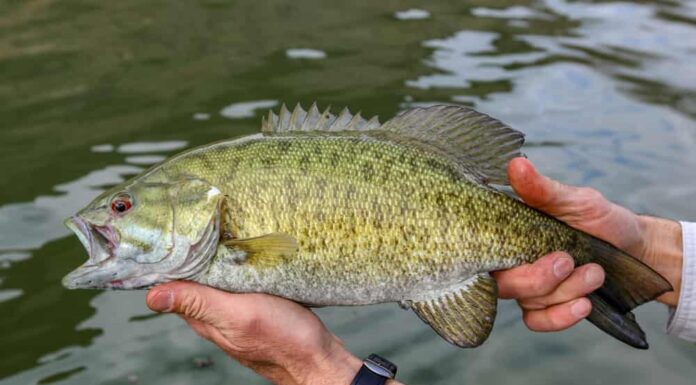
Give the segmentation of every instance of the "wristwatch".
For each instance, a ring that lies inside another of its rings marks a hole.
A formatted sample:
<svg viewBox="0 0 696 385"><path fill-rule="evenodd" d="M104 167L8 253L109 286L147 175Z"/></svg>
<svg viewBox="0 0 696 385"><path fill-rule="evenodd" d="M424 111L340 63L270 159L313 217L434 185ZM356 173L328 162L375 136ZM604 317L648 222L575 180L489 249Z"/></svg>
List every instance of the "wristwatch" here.
<svg viewBox="0 0 696 385"><path fill-rule="evenodd" d="M363 361L363 364L350 385L384 385L388 379L392 379L395 377L397 370L397 366L386 359L375 354L371 354L368 358Z"/></svg>

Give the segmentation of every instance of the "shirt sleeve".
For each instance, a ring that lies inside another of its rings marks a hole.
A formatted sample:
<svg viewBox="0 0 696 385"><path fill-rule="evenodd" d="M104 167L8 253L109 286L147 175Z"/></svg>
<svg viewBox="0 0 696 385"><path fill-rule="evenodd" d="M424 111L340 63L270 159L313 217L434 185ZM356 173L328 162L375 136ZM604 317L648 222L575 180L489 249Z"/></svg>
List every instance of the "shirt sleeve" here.
<svg viewBox="0 0 696 385"><path fill-rule="evenodd" d="M677 308L672 311L667 326L667 333L689 341L696 342L696 223L681 222L683 241L683 260L681 290L680 296Z"/></svg>

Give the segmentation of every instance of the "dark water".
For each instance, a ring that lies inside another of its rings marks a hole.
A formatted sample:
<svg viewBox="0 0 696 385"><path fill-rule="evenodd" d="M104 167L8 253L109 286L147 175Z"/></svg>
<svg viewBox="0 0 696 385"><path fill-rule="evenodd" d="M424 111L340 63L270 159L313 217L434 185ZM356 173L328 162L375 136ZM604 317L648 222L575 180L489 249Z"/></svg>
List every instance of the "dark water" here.
<svg viewBox="0 0 696 385"><path fill-rule="evenodd" d="M696 121L696 5L685 0L656 2L480 1L416 2L412 1L288 2L252 1L5 1L0 2L0 367L0 384L60 383L65 384L252 384L264 382L194 335L174 316L150 316L140 292L65 291L59 278L85 259L85 252L61 221L106 187L183 148L256 131L263 111L282 102L344 106L386 118L409 106L445 103L472 105L528 133L527 155L545 172L568 183L590 185L633 210L696 221ZM556 335L527 332L513 303L503 303L491 339L480 349L465 351L448 346L411 314L392 306L321 309L319 314L358 356L377 351L401 364L401 379L412 384L692 384L696 375L696 347L663 334L667 311L657 303L642 307L636 314L650 336L651 351L633 351L586 324ZM195 360L212 358L214 365L197 369Z"/></svg>

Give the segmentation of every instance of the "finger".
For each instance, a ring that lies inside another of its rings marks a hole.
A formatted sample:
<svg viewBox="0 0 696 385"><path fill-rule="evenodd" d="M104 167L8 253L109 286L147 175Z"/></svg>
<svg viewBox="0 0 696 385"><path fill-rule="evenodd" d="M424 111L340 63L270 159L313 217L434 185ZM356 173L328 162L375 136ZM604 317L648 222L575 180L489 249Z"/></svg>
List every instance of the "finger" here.
<svg viewBox="0 0 696 385"><path fill-rule="evenodd" d="M574 270L570 276L566 279L553 291L549 294L545 296L530 298L526 298L518 300L521 307L526 310L540 310L558 304L570 301L587 295L602 286L605 276L604 271L599 265L591 263L581 266Z"/></svg>
<svg viewBox="0 0 696 385"><path fill-rule="evenodd" d="M564 204L567 197L573 193L573 187L564 185L538 173L530 161L524 158L513 158L508 165L508 175L511 185L517 194L529 205L546 211L552 215L556 214L554 209Z"/></svg>
<svg viewBox="0 0 696 385"><path fill-rule="evenodd" d="M557 288L562 281L572 273L574 266L574 261L566 252L555 252L542 257L532 264L528 264L516 267L511 269L494 272L493 277L497 280L499 297L506 299L517 298L515 299L539 297L547 295Z"/></svg>
<svg viewBox="0 0 696 385"><path fill-rule="evenodd" d="M602 194L591 188L570 186L551 179L539 173L528 159L522 158L515 158L508 163L508 175L511 184L516 193L529 205L539 209L570 224L579 228L594 228L586 224L602 220L611 220L614 216L612 212L615 208L613 204L604 198Z"/></svg>
<svg viewBox="0 0 696 385"><path fill-rule="evenodd" d="M566 329L574 325L589 315L592 308L591 302L585 297L574 300L553 306L543 310L532 310L524 312L523 319L528 328L533 331L544 332L558 331Z"/></svg>

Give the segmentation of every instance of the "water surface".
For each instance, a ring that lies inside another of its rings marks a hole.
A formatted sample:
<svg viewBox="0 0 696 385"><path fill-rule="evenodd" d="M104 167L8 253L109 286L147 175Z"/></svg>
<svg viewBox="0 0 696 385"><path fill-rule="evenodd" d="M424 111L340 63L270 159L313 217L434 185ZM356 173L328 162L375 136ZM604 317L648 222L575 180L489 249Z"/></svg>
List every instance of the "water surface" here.
<svg viewBox="0 0 696 385"><path fill-rule="evenodd" d="M696 221L696 181L696 7L692 1L631 2L515 1L309 1L277 2L208 0L191 2L7 1L0 3L0 295L0 384L260 384L264 382L201 339L174 316L153 316L144 305L144 292L66 291L59 279L87 256L61 222L102 190L184 148L255 132L266 108L312 102L379 115L382 121L411 106L445 103L474 106L527 133L526 153L544 172L565 182L597 187L610 198L637 211ZM667 313L663 306L651 303L636 312L652 343L649 352L629 349L586 323L563 333L537 334L526 330L514 303L503 302L493 335L483 347L464 351L446 344L412 314L393 305L319 309L320 316L358 356L377 351L400 364L400 378L409 384L692 384L696 373L696 347L663 334ZM197 363L210 359L214 364L201 369Z"/></svg>

